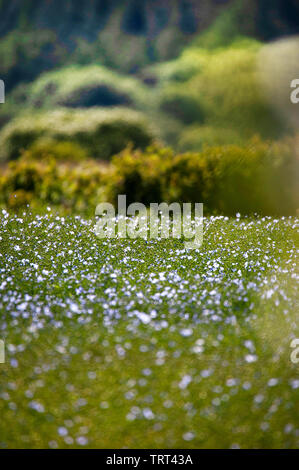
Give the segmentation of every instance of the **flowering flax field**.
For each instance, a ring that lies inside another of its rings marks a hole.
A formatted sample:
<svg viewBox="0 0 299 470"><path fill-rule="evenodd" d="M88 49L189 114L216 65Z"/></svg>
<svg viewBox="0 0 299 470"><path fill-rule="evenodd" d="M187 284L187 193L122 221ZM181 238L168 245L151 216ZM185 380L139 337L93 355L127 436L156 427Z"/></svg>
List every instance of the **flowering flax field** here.
<svg viewBox="0 0 299 470"><path fill-rule="evenodd" d="M299 364L291 360L291 341L299 337L298 314L296 307L296 239L298 220L292 217L237 218L215 217L204 218L204 240L200 249L187 251L182 240L98 239L93 232L94 221L77 216L61 217L50 211L43 215L10 215L4 210L1 215L0 300L1 315L0 336L5 342L6 362L1 364L0 403L0 448L66 448L70 447L127 448L294 448L299 446Z"/></svg>

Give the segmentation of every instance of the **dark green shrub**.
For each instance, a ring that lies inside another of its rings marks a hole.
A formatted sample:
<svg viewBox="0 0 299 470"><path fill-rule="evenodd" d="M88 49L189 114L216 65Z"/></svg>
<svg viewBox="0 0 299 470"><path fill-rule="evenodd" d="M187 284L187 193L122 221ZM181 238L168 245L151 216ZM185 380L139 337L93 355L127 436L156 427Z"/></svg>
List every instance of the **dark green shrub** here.
<svg viewBox="0 0 299 470"><path fill-rule="evenodd" d="M203 123L205 118L203 109L199 102L192 94L188 94L187 92L183 92L177 89L172 90L166 90L162 95L160 103L160 109L165 112L169 114L173 117L181 121L185 124L190 124L196 122Z"/></svg>
<svg viewBox="0 0 299 470"><path fill-rule="evenodd" d="M111 165L104 165L94 160L73 161L54 158L48 155L42 159L38 159L34 152L29 150L23 154L21 158L9 164L0 177L0 201L11 207L18 207L29 203L37 208L41 204L49 204L72 210L86 211L92 214L96 206L100 202L109 200L116 205L118 194L127 194L127 204L134 202L142 202L147 205L153 202L204 202L204 214L236 215L234 214L286 215L295 214L298 207L298 190L297 179L299 167L295 154L294 142L290 140L273 143L255 139L244 145L234 145L207 147L201 152L176 154L169 148L149 147L143 152L129 147L120 154L114 157Z"/></svg>
<svg viewBox="0 0 299 470"><path fill-rule="evenodd" d="M115 201L118 193L128 194L130 202L137 201L145 203L164 201L171 202L203 202L206 213L215 213L229 215L254 213L272 215L295 214L298 204L297 178L299 167L295 154L295 148L291 141L272 143L254 139L248 144L207 147L201 152L175 155L170 149L152 148L147 149L144 153L127 150L113 159L114 173L110 183L111 200Z"/></svg>
<svg viewBox="0 0 299 470"><path fill-rule="evenodd" d="M12 121L5 126L1 132L0 137L1 146L0 153L1 160L13 160L17 159L24 150L28 148L45 134L45 130L35 127L30 127L26 125L26 121L17 120L17 124L15 121Z"/></svg>
<svg viewBox="0 0 299 470"><path fill-rule="evenodd" d="M263 139L276 139L281 137L288 131L282 115L273 113L272 105L268 102L268 97L260 82L258 71L258 58L262 44L254 40L246 39L240 39L225 47L213 48L209 50L193 46L188 46L179 58L171 62L153 67L152 71L158 79L157 94L160 98L160 110L178 119L187 126L171 145L178 145L179 150L200 150L203 143L215 144L240 143L258 135ZM195 130L196 126L201 136L197 139ZM197 124L204 125L204 129L200 130ZM212 135L216 136L214 142Z"/></svg>
<svg viewBox="0 0 299 470"><path fill-rule="evenodd" d="M105 187L109 178L109 172L97 162L91 160L80 162L75 165L71 162L61 162L49 157L43 161L34 159L28 150L19 160L10 163L0 178L0 201L10 208L15 209L21 208L29 204L33 208L40 208L49 205L65 210L82 211L93 215L96 206L104 197Z"/></svg>
<svg viewBox="0 0 299 470"><path fill-rule="evenodd" d="M109 183L109 194L112 201L116 203L118 194L126 194L128 204L138 201L148 205L151 202L157 202L162 200L163 188L163 166L168 159L174 154L170 149L163 149L149 146L144 154L139 151L134 151L129 147L120 154L114 157L112 160L114 170L113 175Z"/></svg>
<svg viewBox="0 0 299 470"><path fill-rule="evenodd" d="M66 50L57 40L56 34L52 31L48 30L35 30L30 31L26 30L20 31L13 31L3 38L0 43L0 55L1 59L0 66L0 77L5 80L8 91L21 82L25 82L33 80L39 74L56 66L64 61L66 57Z"/></svg>
<svg viewBox="0 0 299 470"><path fill-rule="evenodd" d="M28 97L28 105L34 107L52 108L58 106L86 108L95 107L128 106L137 107L145 101L146 89L142 83L135 78L121 75L100 65L88 65L84 66L68 66L61 69L42 74L32 85Z"/></svg>
<svg viewBox="0 0 299 470"><path fill-rule="evenodd" d="M132 101L130 97L124 93L116 90L112 87L108 85L104 84L91 84L89 85L83 85L65 96L57 100L57 104L61 106L72 107L86 108L93 107L104 107L126 105L132 105Z"/></svg>
<svg viewBox="0 0 299 470"><path fill-rule="evenodd" d="M23 150L28 149L35 142L41 139L47 139L60 142L71 142L80 146L90 155L99 159L108 159L114 154L118 153L131 143L133 147L143 149L151 143L153 134L142 114L125 108L121 109L114 108L110 110L95 109L85 110L66 110L62 109L50 112L31 113L12 121L4 127L0 134L0 156L2 160L9 160L17 158Z"/></svg>

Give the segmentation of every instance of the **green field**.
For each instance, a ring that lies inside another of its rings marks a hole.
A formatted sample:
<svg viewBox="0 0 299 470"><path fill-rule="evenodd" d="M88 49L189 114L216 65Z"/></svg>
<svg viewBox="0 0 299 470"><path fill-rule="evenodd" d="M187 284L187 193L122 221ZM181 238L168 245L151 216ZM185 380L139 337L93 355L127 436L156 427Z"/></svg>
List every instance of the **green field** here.
<svg viewBox="0 0 299 470"><path fill-rule="evenodd" d="M45 215L10 215L4 210L1 215L0 252L0 337L6 343L6 364L1 364L0 407L0 448L65 448L69 447L130 448L293 448L299 447L299 365L291 361L291 341L299 336L296 306L296 249L298 220L292 217L276 218L246 218L211 217L204 220L204 241L201 249L186 251L182 240L99 240L92 232L94 221L76 217L61 217L49 210Z"/></svg>

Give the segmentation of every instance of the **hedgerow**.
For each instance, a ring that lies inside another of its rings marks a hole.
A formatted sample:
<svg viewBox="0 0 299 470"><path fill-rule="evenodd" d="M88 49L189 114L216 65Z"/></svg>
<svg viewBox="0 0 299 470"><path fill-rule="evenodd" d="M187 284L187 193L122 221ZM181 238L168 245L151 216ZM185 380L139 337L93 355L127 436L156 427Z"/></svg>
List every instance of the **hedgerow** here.
<svg viewBox="0 0 299 470"><path fill-rule="evenodd" d="M37 207L41 204L55 205L72 210L92 213L99 202L110 201L116 204L118 194L126 194L128 204L137 201L148 205L152 202L203 202L205 213L234 215L238 212L243 214L287 215L296 213L298 197L297 181L298 167L292 140L277 142L265 142L255 139L246 144L206 147L200 152L188 152L176 154L172 149L155 145L148 147L145 151L135 150L130 146L113 158L110 164L104 164L86 156L82 149L71 142L57 143L50 142L46 145L36 144L23 154L19 160L9 163L0 180L1 203L16 208L29 204Z"/></svg>
<svg viewBox="0 0 299 470"><path fill-rule="evenodd" d="M74 142L82 147L95 158L105 160L124 149L129 143L138 148L145 148L150 144L153 138L153 133L143 114L124 108L102 109L98 108L86 110L82 109L78 110L57 109L53 111L32 113L24 115L7 124L0 133L0 160L10 160L18 158L21 152L28 149L32 145L42 139L57 141Z"/></svg>
<svg viewBox="0 0 299 470"><path fill-rule="evenodd" d="M118 194L127 194L130 201L138 201L148 204L149 200L154 201L203 202L207 212L233 215L239 212L245 214L255 213L264 214L291 214L296 211L298 193L296 179L298 166L292 141L288 140L279 142L264 142L258 139L253 139L248 144L206 147L200 152L176 154L170 149L155 147L149 147L145 152L126 150L113 159L114 177L109 181L111 198L114 202Z"/></svg>

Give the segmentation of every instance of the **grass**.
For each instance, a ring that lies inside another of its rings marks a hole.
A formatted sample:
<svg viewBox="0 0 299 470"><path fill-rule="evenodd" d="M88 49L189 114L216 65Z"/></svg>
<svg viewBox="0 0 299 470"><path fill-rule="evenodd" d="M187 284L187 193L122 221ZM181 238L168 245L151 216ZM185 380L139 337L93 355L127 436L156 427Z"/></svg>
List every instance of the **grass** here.
<svg viewBox="0 0 299 470"><path fill-rule="evenodd" d="M92 232L94 221L77 217L62 217L50 211L43 215L10 215L4 210L1 215L0 300L1 313L0 336L6 342L6 363L0 365L0 415L0 448L63 448L67 447L130 448L294 448L299 446L299 409L298 405L299 369L290 359L290 341L299 336L296 314L296 234L298 219L205 217L203 246L198 250L186 251L182 240L99 240Z"/></svg>

